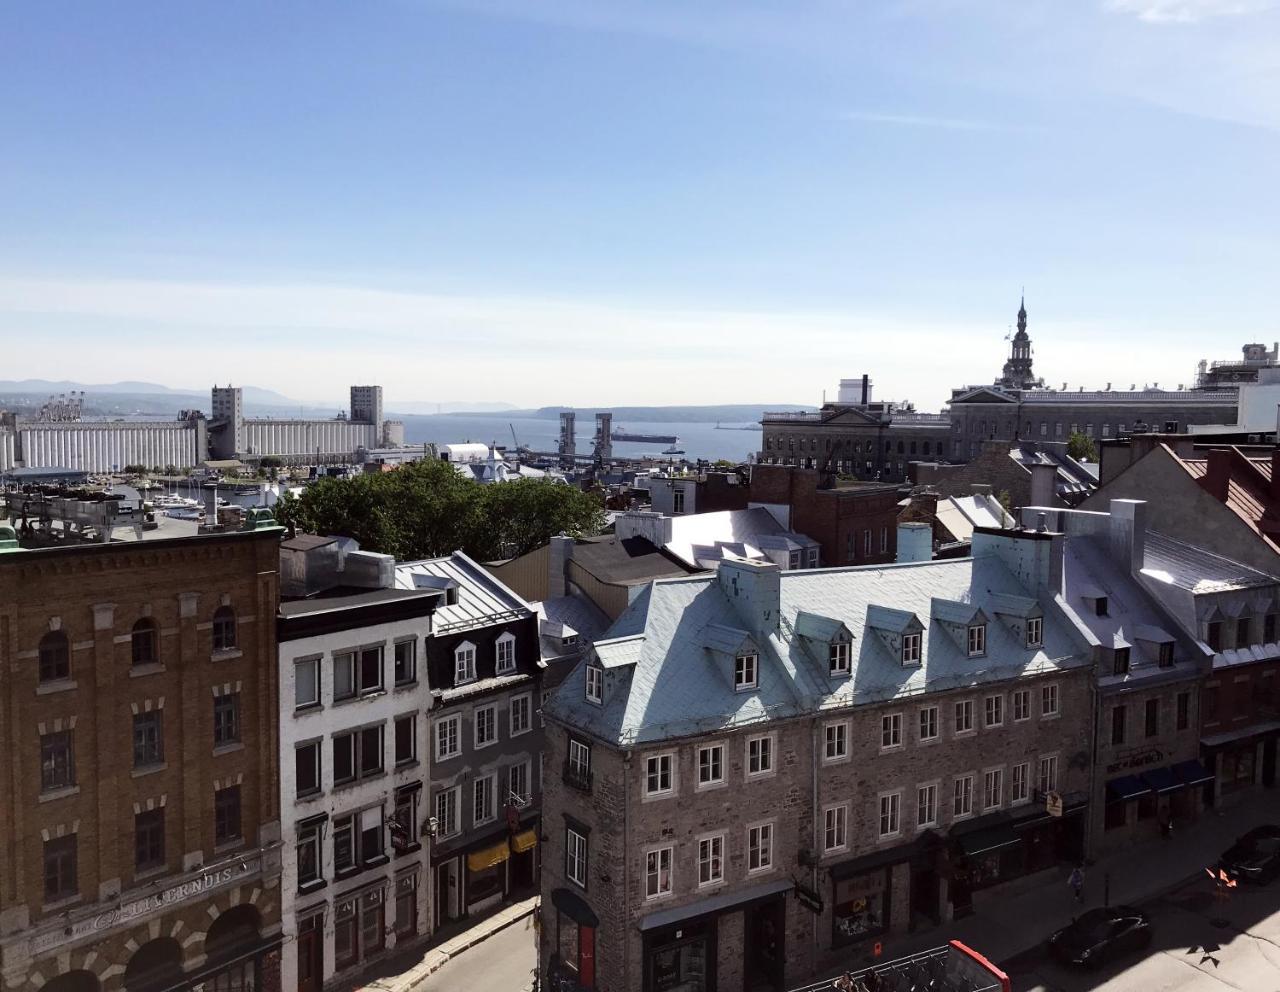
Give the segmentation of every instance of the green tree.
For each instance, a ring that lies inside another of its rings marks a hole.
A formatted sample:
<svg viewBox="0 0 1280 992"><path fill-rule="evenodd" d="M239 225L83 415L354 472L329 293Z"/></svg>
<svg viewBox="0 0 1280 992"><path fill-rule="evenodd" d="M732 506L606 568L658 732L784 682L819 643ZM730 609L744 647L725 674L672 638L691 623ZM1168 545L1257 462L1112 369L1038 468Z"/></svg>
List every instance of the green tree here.
<svg viewBox="0 0 1280 992"><path fill-rule="evenodd" d="M1070 457L1078 461L1096 462L1098 458L1097 449L1093 439L1087 435L1079 432L1074 432L1069 437L1067 443L1067 452Z"/></svg>

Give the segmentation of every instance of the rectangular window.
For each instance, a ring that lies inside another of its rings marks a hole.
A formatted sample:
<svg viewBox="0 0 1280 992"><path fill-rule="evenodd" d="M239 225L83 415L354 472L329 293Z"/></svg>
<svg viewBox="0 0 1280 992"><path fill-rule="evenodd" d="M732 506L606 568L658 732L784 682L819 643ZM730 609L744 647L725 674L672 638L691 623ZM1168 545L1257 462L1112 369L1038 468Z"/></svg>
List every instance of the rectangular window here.
<svg viewBox="0 0 1280 992"><path fill-rule="evenodd" d="M240 694L236 691L213 698L214 747L223 746L240 742L240 733L239 710Z"/></svg>
<svg viewBox="0 0 1280 992"><path fill-rule="evenodd" d="M240 840L242 836L241 815L241 787L237 784L215 791L215 845L221 845Z"/></svg>
<svg viewBox="0 0 1280 992"><path fill-rule="evenodd" d="M829 671L831 675L847 674L850 670L850 644L842 642L833 642L829 648Z"/></svg>
<svg viewBox="0 0 1280 992"><path fill-rule="evenodd" d="M378 775L383 771L383 726L380 724L333 736L334 783L337 785Z"/></svg>
<svg viewBox="0 0 1280 992"><path fill-rule="evenodd" d="M339 970L355 964L359 959L359 926L356 908L357 899L340 900L335 906L335 965Z"/></svg>
<svg viewBox="0 0 1280 992"><path fill-rule="evenodd" d="M165 862L165 822L164 807L152 810L146 810L135 814L135 868L139 872L162 866Z"/></svg>
<svg viewBox="0 0 1280 992"><path fill-rule="evenodd" d="M769 774L773 770L772 755L772 736L764 736L747 739L747 776L759 776Z"/></svg>
<svg viewBox="0 0 1280 992"><path fill-rule="evenodd" d="M496 775L490 774L478 778L473 781L473 825L480 825L490 822L496 818L496 802L495 798L496 784Z"/></svg>
<svg viewBox="0 0 1280 992"><path fill-rule="evenodd" d="M593 664L588 664L586 668L586 697L588 701L598 704L602 702L603 688L603 670L600 666Z"/></svg>
<svg viewBox="0 0 1280 992"><path fill-rule="evenodd" d="M1174 642L1163 642L1158 645L1158 664L1160 668L1168 668L1173 666L1175 661L1174 656Z"/></svg>
<svg viewBox="0 0 1280 992"><path fill-rule="evenodd" d="M937 821L937 796L938 788L937 784L932 783L917 788L917 827L921 828L936 825Z"/></svg>
<svg viewBox="0 0 1280 992"><path fill-rule="evenodd" d="M498 640L496 644L495 670L497 674L507 674L516 671L515 646L515 637L504 634Z"/></svg>
<svg viewBox="0 0 1280 992"><path fill-rule="evenodd" d="M1034 648L1042 646L1043 640L1043 622L1042 618L1029 618L1027 621L1026 632L1026 646Z"/></svg>
<svg viewBox="0 0 1280 992"><path fill-rule="evenodd" d="M321 789L321 741L317 740L300 744L295 747L295 776L297 797L302 798L319 793Z"/></svg>
<svg viewBox="0 0 1280 992"><path fill-rule="evenodd" d="M460 754L460 738L461 716L456 714L451 716L437 719L435 725L435 760L440 761L455 757Z"/></svg>
<svg viewBox="0 0 1280 992"><path fill-rule="evenodd" d="M972 810L973 775L963 775L955 778L953 792L953 816L957 818L970 815Z"/></svg>
<svg viewBox="0 0 1280 992"><path fill-rule="evenodd" d="M735 657L735 690L742 691L756 688L758 684L758 660L756 654L746 654Z"/></svg>
<svg viewBox="0 0 1280 992"><path fill-rule="evenodd" d="M646 858L646 898L650 899L670 894L672 890L672 867L673 847L664 847L647 853Z"/></svg>
<svg viewBox="0 0 1280 992"><path fill-rule="evenodd" d="M650 797L667 795L674 792L673 764L673 754L662 754L647 757L646 762L645 795Z"/></svg>
<svg viewBox="0 0 1280 992"><path fill-rule="evenodd" d="M1039 758L1038 781L1039 790L1043 795L1058 789L1058 755L1046 755Z"/></svg>
<svg viewBox="0 0 1280 992"><path fill-rule="evenodd" d="M902 742L902 715L898 713L882 714L881 750L900 746Z"/></svg>
<svg viewBox="0 0 1280 992"><path fill-rule="evenodd" d="M1017 804L1027 801L1029 797L1029 762L1017 763L1012 767L1010 804Z"/></svg>
<svg viewBox="0 0 1280 992"><path fill-rule="evenodd" d="M1125 742L1126 707L1123 705L1118 705L1112 708L1112 722L1111 743L1116 746Z"/></svg>
<svg viewBox="0 0 1280 992"><path fill-rule="evenodd" d="M587 876L588 854L587 837L583 834L576 831L571 827L566 827L566 875L570 881L585 889L587 885Z"/></svg>
<svg viewBox="0 0 1280 992"><path fill-rule="evenodd" d="M323 820L299 824L297 836L297 861L299 886L302 887L318 881L322 878L321 843L322 838Z"/></svg>
<svg viewBox="0 0 1280 992"><path fill-rule="evenodd" d="M1152 698L1145 701L1144 724L1145 737L1154 737L1158 735L1159 731L1159 702L1158 698Z"/></svg>
<svg viewBox="0 0 1280 992"><path fill-rule="evenodd" d="M163 749L162 709L133 714L133 768L141 768L160 764L164 762Z"/></svg>
<svg viewBox="0 0 1280 992"><path fill-rule="evenodd" d="M396 881L396 917L395 928L398 939L412 938L417 932L417 923L418 917L417 900L418 874L416 871L400 877Z"/></svg>
<svg viewBox="0 0 1280 992"><path fill-rule="evenodd" d="M986 627L981 624L977 624L968 626L968 636L967 640L968 656L973 657L985 655Z"/></svg>
<svg viewBox="0 0 1280 992"><path fill-rule="evenodd" d="M879 802L879 836L883 838L897 835L900 831L901 793L891 793L880 797Z"/></svg>
<svg viewBox="0 0 1280 992"><path fill-rule="evenodd" d="M44 900L48 904L71 898L78 893L77 834L73 833L44 841L43 856Z"/></svg>
<svg viewBox="0 0 1280 992"><path fill-rule="evenodd" d="M296 661L294 666L295 686L295 709L302 709L320 704L320 690L319 667L320 661L317 657Z"/></svg>
<svg viewBox="0 0 1280 992"><path fill-rule="evenodd" d="M1221 651L1222 647L1222 630L1223 626L1221 621L1212 621L1207 626L1207 642L1210 648L1216 652Z"/></svg>
<svg viewBox="0 0 1280 992"><path fill-rule="evenodd" d="M394 683L398 686L411 684L416 681L416 651L417 643L416 639L397 641L394 646Z"/></svg>
<svg viewBox="0 0 1280 992"><path fill-rule="evenodd" d="M509 798L518 799L522 805L530 801L532 797L532 793L530 785L530 763L527 761L511 765L508 771L508 792Z"/></svg>
<svg viewBox="0 0 1280 992"><path fill-rule="evenodd" d="M1263 636L1264 642L1269 644L1276 642L1276 615L1273 613L1268 613L1264 616L1263 625Z"/></svg>
<svg viewBox="0 0 1280 992"><path fill-rule="evenodd" d="M682 488L677 487L673 489L673 515L682 515L685 511L685 492Z"/></svg>
<svg viewBox="0 0 1280 992"><path fill-rule="evenodd" d="M750 827L748 831L748 873L758 872L767 870L772 867L772 823L767 823Z"/></svg>
<svg viewBox="0 0 1280 992"><path fill-rule="evenodd" d="M397 765L406 764L417 760L416 713L396 718L394 727L395 741L395 761Z"/></svg>
<svg viewBox="0 0 1280 992"><path fill-rule="evenodd" d="M841 722L826 725L824 729L824 757L826 761L842 760L848 756L848 723Z"/></svg>
<svg viewBox="0 0 1280 992"><path fill-rule="evenodd" d="M1176 703L1177 708L1176 715L1176 728L1180 731L1188 729L1189 725L1189 714L1190 692L1181 692L1177 694Z"/></svg>
<svg viewBox="0 0 1280 992"><path fill-rule="evenodd" d="M848 840L847 834L848 826L848 806L843 804L826 808L824 812L824 851L829 852L844 850L847 846Z"/></svg>
<svg viewBox="0 0 1280 992"><path fill-rule="evenodd" d="M531 696L527 693L512 697L509 703L509 714L510 736L518 736L532 729L531 712Z"/></svg>
<svg viewBox="0 0 1280 992"><path fill-rule="evenodd" d="M569 740L567 767L571 777L578 782L590 783L590 746L576 740Z"/></svg>
<svg viewBox="0 0 1280 992"><path fill-rule="evenodd" d="M929 706L919 709L919 740L923 742L937 739L939 735L939 715L937 706Z"/></svg>
<svg viewBox="0 0 1280 992"><path fill-rule="evenodd" d="M724 780L723 745L716 744L698 748L699 787L704 787L722 784Z"/></svg>
<svg viewBox="0 0 1280 992"><path fill-rule="evenodd" d="M974 731L974 705L972 700L964 700L955 703L955 733L960 734Z"/></svg>
<svg viewBox="0 0 1280 992"><path fill-rule="evenodd" d="M496 705L478 707L474 712L474 746L478 749L497 743Z"/></svg>
<svg viewBox="0 0 1280 992"><path fill-rule="evenodd" d="M1059 716L1059 708L1058 687L1055 683L1041 686L1041 718L1054 717Z"/></svg>
<svg viewBox="0 0 1280 992"><path fill-rule="evenodd" d="M380 888L360 894L359 898L360 910L360 933L361 955L366 958L382 950L385 945L385 921L384 890Z"/></svg>
<svg viewBox="0 0 1280 992"><path fill-rule="evenodd" d="M72 787L76 784L74 754L74 731L67 730L40 735L41 775L41 791L45 792Z"/></svg>
<svg viewBox="0 0 1280 992"><path fill-rule="evenodd" d="M1003 797L1003 771L999 769L994 769L984 772L984 809L989 810L997 808L1001 805Z"/></svg>
<svg viewBox="0 0 1280 992"><path fill-rule="evenodd" d="M454 787L442 790L436 794L435 813L437 820L437 838L444 838L451 837L460 831L459 798L460 787Z"/></svg>
<svg viewBox="0 0 1280 992"><path fill-rule="evenodd" d="M1030 719L1030 691L1026 689L1016 690L1012 693L1012 701L1013 721L1020 722Z"/></svg>
<svg viewBox="0 0 1280 992"><path fill-rule="evenodd" d="M723 881L724 834L718 834L713 836L701 838L698 844L699 885L703 886L715 884Z"/></svg>
<svg viewBox="0 0 1280 992"><path fill-rule="evenodd" d="M921 655L921 635L917 633L902 634L901 658L903 665L919 663Z"/></svg>
<svg viewBox="0 0 1280 992"><path fill-rule="evenodd" d="M880 533L880 553L885 555L888 551L888 536L889 532L887 527L882 527Z"/></svg>
<svg viewBox="0 0 1280 992"><path fill-rule="evenodd" d="M1248 646L1251 642L1251 618L1247 617L1239 617L1236 622L1236 631L1235 648Z"/></svg>
<svg viewBox="0 0 1280 992"><path fill-rule="evenodd" d="M985 715L985 726L989 728L1001 726L1003 722L1003 715L1004 699L1002 695L986 696L984 701Z"/></svg>
<svg viewBox="0 0 1280 992"><path fill-rule="evenodd" d="M1118 647L1113 649L1113 674L1118 675L1127 674L1130 669L1130 649L1127 647Z"/></svg>
<svg viewBox="0 0 1280 992"><path fill-rule="evenodd" d="M455 648L455 684L461 684L473 681L477 678L475 661L476 653L475 646L467 641Z"/></svg>

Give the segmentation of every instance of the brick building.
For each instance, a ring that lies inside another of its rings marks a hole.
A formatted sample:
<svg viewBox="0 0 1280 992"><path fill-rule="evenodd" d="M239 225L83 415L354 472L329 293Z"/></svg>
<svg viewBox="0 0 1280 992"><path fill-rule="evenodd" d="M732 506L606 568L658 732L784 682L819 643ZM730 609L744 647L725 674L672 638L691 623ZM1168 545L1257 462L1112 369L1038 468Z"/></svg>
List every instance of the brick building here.
<svg viewBox="0 0 1280 992"><path fill-rule="evenodd" d="M0 744L12 762L0 785L0 960L4 989L60 992L146 988L279 988L280 925L279 792L275 677L278 528L258 519L250 531L179 538L23 550L0 528L0 720Z"/></svg>
<svg viewBox="0 0 1280 992"><path fill-rule="evenodd" d="M1011 444L1006 441L988 441L983 443L977 457L963 465L921 461L910 464L909 478L914 485L927 486L945 496L966 495L981 485L1003 498L1014 508L1030 505L1047 506L1078 506L1097 489L1097 467L1076 461L1067 454L1065 442L1028 441Z"/></svg>

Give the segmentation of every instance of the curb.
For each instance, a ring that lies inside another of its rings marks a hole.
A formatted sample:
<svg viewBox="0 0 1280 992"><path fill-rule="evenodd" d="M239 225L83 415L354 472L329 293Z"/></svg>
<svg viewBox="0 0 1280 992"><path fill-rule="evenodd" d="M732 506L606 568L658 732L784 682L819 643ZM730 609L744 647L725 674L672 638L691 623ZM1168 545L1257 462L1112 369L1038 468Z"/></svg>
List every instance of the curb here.
<svg viewBox="0 0 1280 992"><path fill-rule="evenodd" d="M508 928L514 924L533 915L536 906L529 909L479 933L468 931L464 934L460 935L458 939L471 937L447 952L437 950L428 952L429 961L424 961L424 970L416 974L407 982L399 987L404 992L410 992L459 954ZM477 931L482 928L472 928Z"/></svg>

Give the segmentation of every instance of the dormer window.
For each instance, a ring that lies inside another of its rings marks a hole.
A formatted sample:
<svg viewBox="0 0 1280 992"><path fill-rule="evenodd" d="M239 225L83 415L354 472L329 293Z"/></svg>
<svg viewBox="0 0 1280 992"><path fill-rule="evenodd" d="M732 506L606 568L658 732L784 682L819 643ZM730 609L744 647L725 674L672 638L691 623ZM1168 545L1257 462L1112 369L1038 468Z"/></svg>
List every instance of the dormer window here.
<svg viewBox="0 0 1280 992"><path fill-rule="evenodd" d="M589 664L586 669L586 700L601 705L603 697L603 670L599 665Z"/></svg>
<svg viewBox="0 0 1280 992"><path fill-rule="evenodd" d="M1043 646L1043 622L1042 618L1028 618L1026 628L1026 646L1030 648L1037 648Z"/></svg>
<svg viewBox="0 0 1280 992"><path fill-rule="evenodd" d="M1094 607L1096 616L1104 617L1108 615L1108 598L1105 596L1100 596L1094 599Z"/></svg>
<svg viewBox="0 0 1280 992"><path fill-rule="evenodd" d="M1158 663L1160 668L1168 668L1174 666L1174 644L1171 642L1164 642L1159 644L1158 649Z"/></svg>
<svg viewBox="0 0 1280 992"><path fill-rule="evenodd" d="M1130 670L1130 651L1129 647L1116 647L1113 651L1113 674L1118 675L1127 674Z"/></svg>
<svg viewBox="0 0 1280 992"><path fill-rule="evenodd" d="M921 657L921 635L917 633L902 634L901 657L902 665L919 664Z"/></svg>
<svg viewBox="0 0 1280 992"><path fill-rule="evenodd" d="M575 634L566 634L561 639L561 647L566 648L576 646L578 642L578 636Z"/></svg>
<svg viewBox="0 0 1280 992"><path fill-rule="evenodd" d="M496 643L496 651L495 670L497 674L508 674L516 671L515 648L515 636L509 632L505 632L498 639Z"/></svg>
<svg viewBox="0 0 1280 992"><path fill-rule="evenodd" d="M1207 642L1209 647L1216 652L1222 650L1222 628L1223 626L1221 621L1212 621L1207 626Z"/></svg>
<svg viewBox="0 0 1280 992"><path fill-rule="evenodd" d="M758 688L758 657L754 654L741 654L735 657L735 674L734 681L735 691L744 691Z"/></svg>
<svg viewBox="0 0 1280 992"><path fill-rule="evenodd" d="M835 642L830 645L829 654L829 667L831 675L847 674L850 670L850 644L842 642Z"/></svg>
<svg viewBox="0 0 1280 992"><path fill-rule="evenodd" d="M973 657L985 655L986 649L986 624L976 624L968 626L967 633L967 652L969 657Z"/></svg>
<svg viewBox="0 0 1280 992"><path fill-rule="evenodd" d="M455 684L461 684L477 680L475 663L476 651L475 645L470 642L464 642L455 648Z"/></svg>

